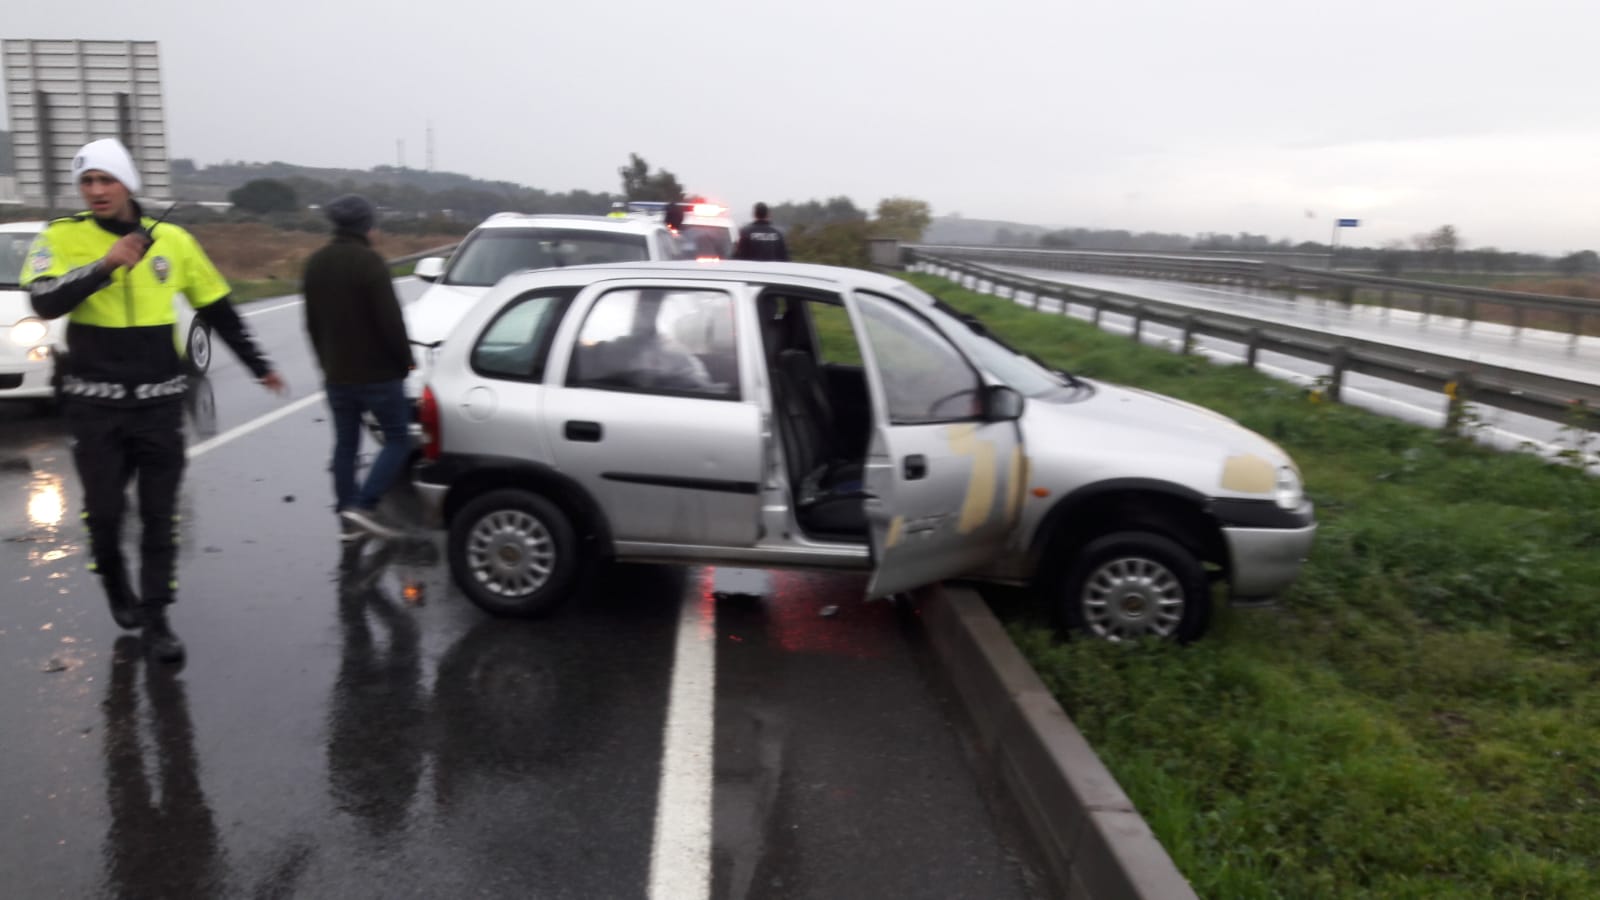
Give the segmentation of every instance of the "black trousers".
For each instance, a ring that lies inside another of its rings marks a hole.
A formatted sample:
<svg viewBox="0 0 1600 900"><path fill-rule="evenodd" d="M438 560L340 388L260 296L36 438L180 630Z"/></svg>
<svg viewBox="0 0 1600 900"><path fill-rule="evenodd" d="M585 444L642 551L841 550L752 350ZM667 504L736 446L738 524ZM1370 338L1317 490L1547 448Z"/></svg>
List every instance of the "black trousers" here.
<svg viewBox="0 0 1600 900"><path fill-rule="evenodd" d="M140 594L147 605L172 603L176 591L177 497L186 460L181 398L147 406L117 407L68 398L63 414L74 441L73 454L84 492L84 517L90 540L93 570L105 578L129 576L121 545L121 527L127 505L127 489L130 481L137 480L138 508L142 526L141 541Z"/></svg>

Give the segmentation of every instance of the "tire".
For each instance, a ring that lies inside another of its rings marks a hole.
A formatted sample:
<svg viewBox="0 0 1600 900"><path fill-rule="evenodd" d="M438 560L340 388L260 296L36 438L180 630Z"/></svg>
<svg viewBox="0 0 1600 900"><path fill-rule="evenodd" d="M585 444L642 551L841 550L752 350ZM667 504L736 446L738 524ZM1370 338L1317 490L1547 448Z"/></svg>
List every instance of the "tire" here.
<svg viewBox="0 0 1600 900"><path fill-rule="evenodd" d="M1083 548L1056 584L1057 611L1063 626L1093 638L1115 641L1155 638L1187 643L1201 637L1210 621L1211 601L1209 581L1199 560L1180 544L1160 534L1142 531L1123 531L1100 537Z"/></svg>
<svg viewBox="0 0 1600 900"><path fill-rule="evenodd" d="M449 528L449 565L456 584L476 606L496 616L527 618L545 615L557 609L572 593L580 567L575 532L567 515L558 506L541 496L522 489L497 489L472 499L452 518Z"/></svg>
<svg viewBox="0 0 1600 900"><path fill-rule="evenodd" d="M191 324L185 348L184 363L186 370L193 375L204 375L209 369L212 359L213 342L210 329L197 317Z"/></svg>

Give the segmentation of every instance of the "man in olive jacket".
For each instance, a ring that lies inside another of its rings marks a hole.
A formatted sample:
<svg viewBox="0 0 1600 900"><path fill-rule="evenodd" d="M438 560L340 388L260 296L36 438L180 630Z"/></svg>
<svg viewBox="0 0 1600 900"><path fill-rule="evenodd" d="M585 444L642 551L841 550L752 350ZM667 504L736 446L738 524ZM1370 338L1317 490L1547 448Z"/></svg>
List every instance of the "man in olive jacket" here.
<svg viewBox="0 0 1600 900"><path fill-rule="evenodd" d="M333 240L308 259L303 276L305 326L322 370L335 433L332 470L342 540L353 540L365 533L394 538L399 531L378 518L375 511L380 499L400 476L409 457L409 407L404 392L404 380L413 363L408 337L388 266L368 240L374 219L373 205L359 195L346 195L328 204L325 210L334 227ZM372 414L381 427L385 440L362 485L356 485L355 471L364 411Z"/></svg>

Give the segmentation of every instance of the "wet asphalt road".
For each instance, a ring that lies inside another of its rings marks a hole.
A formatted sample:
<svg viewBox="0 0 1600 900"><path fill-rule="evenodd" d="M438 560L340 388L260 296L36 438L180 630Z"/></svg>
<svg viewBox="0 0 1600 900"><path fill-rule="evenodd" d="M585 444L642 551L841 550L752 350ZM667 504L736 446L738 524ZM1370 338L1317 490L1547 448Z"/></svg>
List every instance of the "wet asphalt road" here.
<svg viewBox="0 0 1600 900"><path fill-rule="evenodd" d="M665 896L766 897L1030 897L1046 893L1011 813L977 775L955 711L904 607L861 603L858 578L774 572L761 599L716 599L714 570L624 566L600 573L584 598L550 620L526 624L488 618L456 594L439 562L439 537L341 555L325 470L330 434L297 308L264 300L248 320L292 385L289 398L267 395L223 348L190 399L191 457L182 496L180 590L172 621L191 651L180 672L146 661L137 638L117 632L85 562L77 482L59 422L20 405L0 404L0 886L11 897L620 897ZM702 730L710 743L685 757L710 775L709 816L666 808L664 749L669 689L685 621L714 638L715 681ZM682 893L652 881L652 849L664 828L706 835L709 891ZM287 407L292 411L243 434L233 431ZM411 511L401 491L395 513Z"/></svg>

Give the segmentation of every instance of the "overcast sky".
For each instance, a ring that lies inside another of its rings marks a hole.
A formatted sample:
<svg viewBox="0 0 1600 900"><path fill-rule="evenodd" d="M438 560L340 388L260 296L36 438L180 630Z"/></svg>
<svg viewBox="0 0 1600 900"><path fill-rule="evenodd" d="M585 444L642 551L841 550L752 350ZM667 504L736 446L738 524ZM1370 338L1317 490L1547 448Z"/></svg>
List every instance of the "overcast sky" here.
<svg viewBox="0 0 1600 900"><path fill-rule="evenodd" d="M0 37L159 40L172 155L206 164L231 159L363 168L397 162L396 140L404 139L407 164L423 166L426 123L433 123L436 168L553 190L619 190L617 171L632 151L677 174L686 187L737 205L846 195L865 208L892 194L926 199L937 213L1032 223L1185 232L1248 232L1325 241L1336 216L1363 220L1343 242L1373 245L1454 223L1467 245L1550 252L1600 247L1600 4L1590 0L996 0L952 5L908 0L811 0L807 2L458 0L423 4L334 0L232 3L6 0Z"/></svg>

